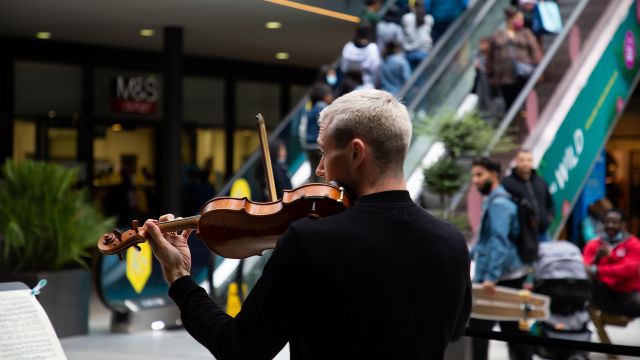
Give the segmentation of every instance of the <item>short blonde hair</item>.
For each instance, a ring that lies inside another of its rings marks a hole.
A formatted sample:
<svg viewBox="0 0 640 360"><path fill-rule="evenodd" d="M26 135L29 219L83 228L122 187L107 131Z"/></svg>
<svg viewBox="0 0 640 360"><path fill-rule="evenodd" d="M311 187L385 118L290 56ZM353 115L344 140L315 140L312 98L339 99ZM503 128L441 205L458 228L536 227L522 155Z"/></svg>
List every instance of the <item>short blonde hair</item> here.
<svg viewBox="0 0 640 360"><path fill-rule="evenodd" d="M356 138L362 139L367 145L371 146L374 159L382 175L390 170L397 170L402 168L412 136L412 124L406 107L397 100L394 96L387 92L379 90L358 90L349 93L337 99L322 111L319 118L319 123L326 122L325 133L333 138L338 146L344 146L348 142Z"/></svg>

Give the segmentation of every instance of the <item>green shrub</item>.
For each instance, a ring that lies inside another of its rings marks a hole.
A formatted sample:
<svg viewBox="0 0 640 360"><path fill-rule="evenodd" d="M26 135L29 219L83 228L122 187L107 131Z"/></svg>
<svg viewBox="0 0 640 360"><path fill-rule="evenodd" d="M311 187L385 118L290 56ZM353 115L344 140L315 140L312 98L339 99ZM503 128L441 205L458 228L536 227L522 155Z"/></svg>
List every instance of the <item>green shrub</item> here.
<svg viewBox="0 0 640 360"><path fill-rule="evenodd" d="M2 178L0 182L0 235L3 239L2 243L3 267L15 272L57 270L70 268L87 267L87 258L90 254L90 249L95 247L100 236L114 225L113 219L106 219L89 201L86 191L72 188L76 182L77 171L68 169L58 165L33 161L23 161L19 163L7 160L2 168Z"/></svg>

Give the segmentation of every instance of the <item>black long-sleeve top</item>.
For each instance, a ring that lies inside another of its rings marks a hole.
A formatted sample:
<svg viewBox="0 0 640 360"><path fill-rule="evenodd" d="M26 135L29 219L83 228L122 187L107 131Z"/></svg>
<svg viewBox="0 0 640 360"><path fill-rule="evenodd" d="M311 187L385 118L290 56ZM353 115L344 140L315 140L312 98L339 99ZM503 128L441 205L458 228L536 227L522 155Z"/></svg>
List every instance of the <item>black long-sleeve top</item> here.
<svg viewBox="0 0 640 360"><path fill-rule="evenodd" d="M442 359L448 342L460 336L469 317L471 305L468 250L463 236L450 225L433 217L414 203L406 191L390 191L359 197L354 206L334 216L316 219L307 218L294 223L280 239L260 278L244 302L236 318L229 317L188 275L176 280L168 292L180 308L184 326L195 339L208 348L217 359L272 359L289 341L291 359L360 359L373 358L396 359Z"/></svg>
<svg viewBox="0 0 640 360"><path fill-rule="evenodd" d="M543 178L533 169L530 177L527 181L517 173L516 168L513 168L511 174L503 179L502 184L505 189L515 198L520 199L527 199L534 208L537 218L539 232L543 232L547 230L551 222L554 215L554 206L553 199L549 191L548 186Z"/></svg>

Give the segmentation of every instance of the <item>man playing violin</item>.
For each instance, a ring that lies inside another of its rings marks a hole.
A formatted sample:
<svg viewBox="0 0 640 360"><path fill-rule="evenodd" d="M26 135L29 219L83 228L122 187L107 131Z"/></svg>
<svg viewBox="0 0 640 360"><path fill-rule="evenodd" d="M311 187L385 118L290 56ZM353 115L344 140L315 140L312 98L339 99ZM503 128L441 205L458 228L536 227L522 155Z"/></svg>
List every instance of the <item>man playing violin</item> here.
<svg viewBox="0 0 640 360"><path fill-rule="evenodd" d="M469 274L469 256L465 239L454 227L431 216L411 200L404 181L403 164L411 140L412 125L406 108L388 93L377 90L363 90L349 93L337 99L321 112L318 142L322 155L316 174L345 187L355 201L353 206L335 215L321 218L307 218L294 222L279 240L262 274L235 318L226 314L189 275L191 260L187 242L189 231L178 235L162 234L154 221L147 221L146 226L153 252L162 265L165 277L170 286L169 293L180 309L183 323L189 333L219 359L271 359L289 342L291 359L372 358L399 359L443 359L447 343L461 336L470 313L471 297ZM160 221L171 220L173 215L164 215Z"/></svg>

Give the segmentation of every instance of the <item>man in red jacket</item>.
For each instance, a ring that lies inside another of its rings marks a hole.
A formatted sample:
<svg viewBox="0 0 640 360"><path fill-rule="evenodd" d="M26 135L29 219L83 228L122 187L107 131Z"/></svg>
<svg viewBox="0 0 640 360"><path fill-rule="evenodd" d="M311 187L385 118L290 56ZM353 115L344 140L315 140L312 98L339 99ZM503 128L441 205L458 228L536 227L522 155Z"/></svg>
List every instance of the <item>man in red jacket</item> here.
<svg viewBox="0 0 640 360"><path fill-rule="evenodd" d="M605 215L604 224L605 230L601 237L589 242L584 249L584 262L588 272L594 281L594 292L593 301L598 308L611 313L635 317L640 317L640 240L626 232L623 213L619 210L608 210Z"/></svg>

